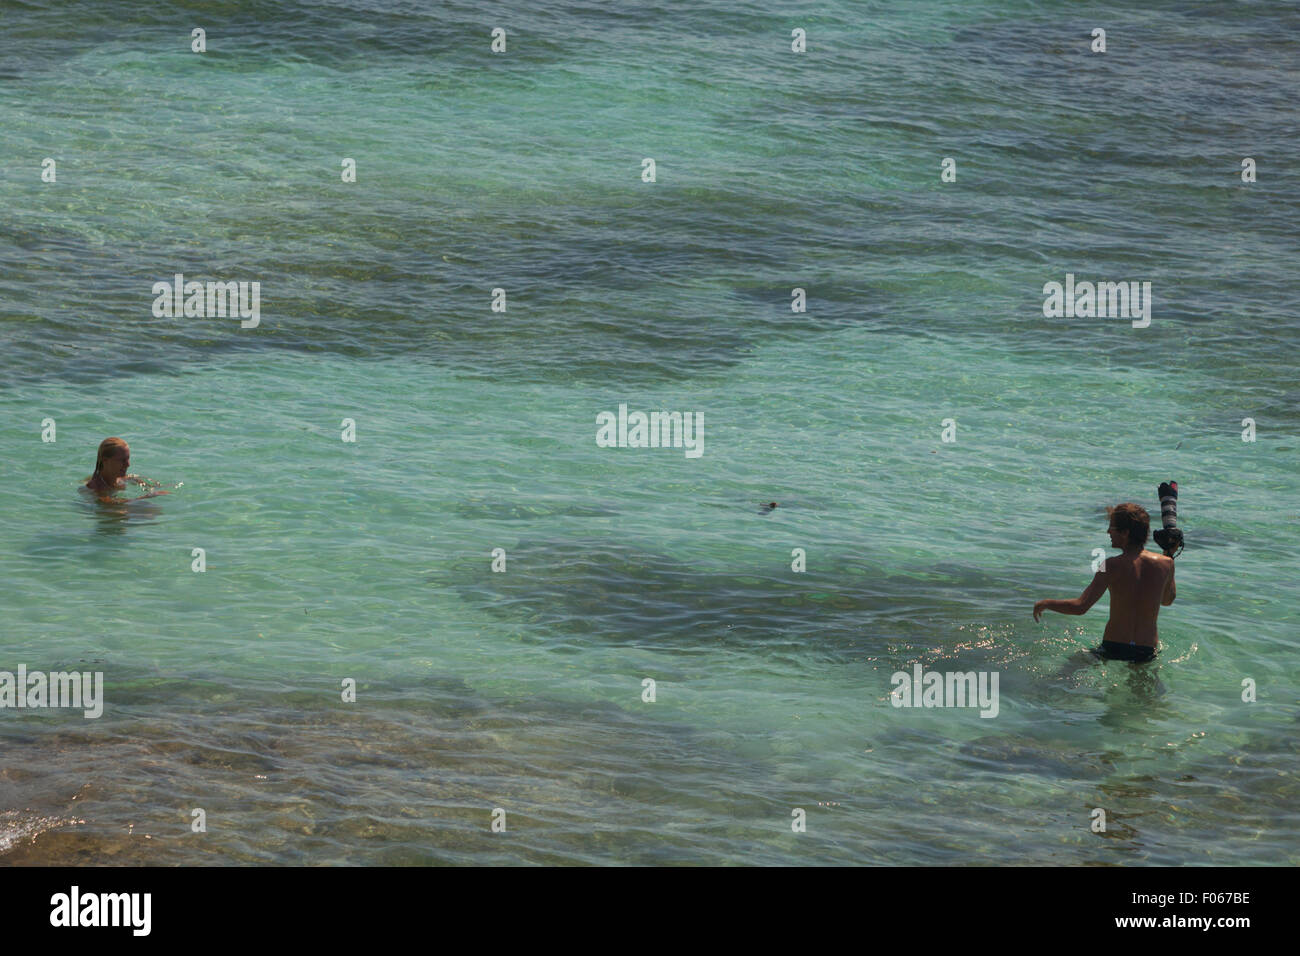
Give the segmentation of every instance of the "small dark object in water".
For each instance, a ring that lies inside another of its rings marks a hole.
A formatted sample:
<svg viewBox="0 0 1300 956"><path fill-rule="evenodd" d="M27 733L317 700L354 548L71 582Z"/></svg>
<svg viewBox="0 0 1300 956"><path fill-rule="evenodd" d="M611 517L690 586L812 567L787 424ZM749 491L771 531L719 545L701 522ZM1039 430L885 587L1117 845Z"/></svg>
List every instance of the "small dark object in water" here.
<svg viewBox="0 0 1300 956"><path fill-rule="evenodd" d="M765 515L769 513L778 506L776 502L772 502L760 506L760 513Z"/></svg>

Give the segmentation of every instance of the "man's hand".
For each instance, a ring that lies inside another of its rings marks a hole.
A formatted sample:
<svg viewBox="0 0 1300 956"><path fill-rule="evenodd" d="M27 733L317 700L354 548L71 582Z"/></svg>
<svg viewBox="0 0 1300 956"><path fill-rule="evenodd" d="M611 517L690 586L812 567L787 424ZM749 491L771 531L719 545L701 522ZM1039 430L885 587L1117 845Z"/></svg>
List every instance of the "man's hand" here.
<svg viewBox="0 0 1300 956"><path fill-rule="evenodd" d="M1075 599L1046 599L1038 602L1034 608L1034 620L1039 621L1043 612L1049 610L1064 614L1077 616L1085 614L1107 590L1109 580L1105 570L1100 570L1094 575L1094 579L1081 595Z"/></svg>

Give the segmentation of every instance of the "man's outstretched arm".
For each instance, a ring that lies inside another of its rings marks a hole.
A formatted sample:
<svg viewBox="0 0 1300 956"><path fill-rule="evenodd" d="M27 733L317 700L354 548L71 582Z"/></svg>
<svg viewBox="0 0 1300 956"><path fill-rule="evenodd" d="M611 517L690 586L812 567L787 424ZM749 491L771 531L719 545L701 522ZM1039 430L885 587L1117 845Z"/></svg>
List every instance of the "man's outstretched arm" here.
<svg viewBox="0 0 1300 956"><path fill-rule="evenodd" d="M1037 602L1032 613L1035 620L1040 620L1043 612L1049 610L1070 615L1083 615L1091 608L1107 589L1108 583L1105 570L1096 573L1091 583L1078 598L1061 600L1048 599Z"/></svg>
<svg viewBox="0 0 1300 956"><path fill-rule="evenodd" d="M1173 560L1171 556L1169 571L1161 601L1161 606L1168 606L1175 602L1176 597L1175 572Z"/></svg>

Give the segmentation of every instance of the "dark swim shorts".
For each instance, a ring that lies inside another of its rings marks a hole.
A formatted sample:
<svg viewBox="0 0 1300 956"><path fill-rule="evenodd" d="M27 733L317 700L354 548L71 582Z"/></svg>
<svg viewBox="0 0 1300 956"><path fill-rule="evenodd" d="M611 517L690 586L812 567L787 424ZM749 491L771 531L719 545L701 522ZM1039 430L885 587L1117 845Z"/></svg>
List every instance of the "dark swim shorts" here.
<svg viewBox="0 0 1300 956"><path fill-rule="evenodd" d="M1126 644L1104 640L1099 647L1090 652L1102 659L1109 660L1128 661L1141 663L1153 660L1157 654L1154 647L1138 645L1131 643Z"/></svg>

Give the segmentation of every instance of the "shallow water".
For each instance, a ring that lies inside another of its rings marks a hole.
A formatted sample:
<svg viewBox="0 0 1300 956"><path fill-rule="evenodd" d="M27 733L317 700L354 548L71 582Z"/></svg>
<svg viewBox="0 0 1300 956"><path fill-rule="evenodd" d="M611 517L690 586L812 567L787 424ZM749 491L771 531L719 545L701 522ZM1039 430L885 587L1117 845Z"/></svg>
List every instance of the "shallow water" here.
<svg viewBox="0 0 1300 956"><path fill-rule="evenodd" d="M810 30L810 54L788 54L789 23L754 6L502 7L266 4L223 25L204 10L210 52L199 58L172 19L93 2L72 9L0 0L0 119L11 169L0 181L0 403L3 669L103 671L105 712L0 710L0 860L11 863L890 863L1251 864L1296 862L1297 423L1296 135L1296 7L1168 3L1080 14L1013 2L884 11L838 2L790 15ZM1106 599L1085 618L1029 617L1035 599L1079 594L1105 536L1104 505L1133 499L1156 511L1155 484L1178 479L1187 546L1155 666L1102 665L1059 677L1069 655L1101 639ZM262 323L153 317L151 285L175 274L262 282ZM1064 275L1154 283L1153 322L1043 318L1041 288ZM595 415L619 407L703 412L705 451L597 448ZM1000 713L890 707L891 674L926 669L999 673ZM179 490L118 509L89 506L75 491L108 434L131 442L133 468ZM486 21L508 25L510 56L487 54ZM1105 59L1086 54L1093 18L1109 27ZM1240 183L1241 156L1259 160L1259 183ZM957 157L958 182L939 183L939 159ZM338 181L342 156L358 158L358 183ZM39 182L43 156L58 159L58 184ZM794 286L808 289L809 313L789 311ZM658 183L639 181L642 157L657 158ZM489 310L495 286L508 289L509 311ZM791 832L791 809L807 810L807 833ZM944 418L958 421L957 442L939 441ZM1107 832L1090 832L1093 808L1107 810Z"/></svg>

